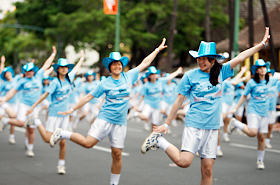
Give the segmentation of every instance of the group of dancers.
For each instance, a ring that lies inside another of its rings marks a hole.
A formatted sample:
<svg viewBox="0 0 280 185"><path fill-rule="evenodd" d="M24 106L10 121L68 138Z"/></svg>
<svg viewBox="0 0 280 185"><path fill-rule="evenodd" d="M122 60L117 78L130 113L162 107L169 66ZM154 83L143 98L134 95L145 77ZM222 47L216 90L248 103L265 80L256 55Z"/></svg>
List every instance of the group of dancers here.
<svg viewBox="0 0 280 185"><path fill-rule="evenodd" d="M81 50L81 57L76 65L68 63L67 59L61 57L56 64L52 64L56 55L56 49L53 45L53 52L40 69L32 62L25 64L22 68L22 74L14 76L14 70L10 67L4 67L4 57L1 58L1 86L0 110L1 116L0 131L4 130L7 125L11 125L10 143L14 145L15 141L13 126L26 127L26 156L34 157L33 146L35 135L34 129L37 128L43 140L53 146L59 143L59 158L57 169L59 174L65 174L65 157L66 151L65 140L69 140L86 148L91 148L108 136L110 143L112 156L111 177L110 184L115 185L119 183L122 166L122 152L125 140L127 127L127 119L138 117L143 120L145 130L152 130L151 134L145 139L141 147L143 155L151 149L161 148L177 166L184 168L189 167L196 153L201 159L201 184L212 184L212 169L219 150L219 134L220 124L223 123L225 128L223 137L225 141L229 141L227 133L231 133L236 127L251 137L258 136L258 169L264 169L265 135L268 131L268 114L275 114L275 110L271 110L267 99L273 99L276 107L273 92L279 78L269 77L269 65L260 58L251 69L254 76L250 81L248 76L242 77L246 69L242 69L233 79L229 79L233 74L233 68L266 46L270 37L267 27L263 40L258 44L242 52L236 57L226 63L220 64L224 57L216 53L216 43L201 41L198 51L189 51L190 55L197 60L198 68L187 71L178 85L174 78L184 72L181 67L172 73L159 77L159 70L150 65L159 52L166 48L166 39L136 67L126 72L122 71L129 62L128 57L122 55L118 52L113 52L102 60L103 65L110 72L110 76L99 79L97 74L91 70L86 73L83 78L75 78L84 60L84 52ZM165 139L162 134L170 133L170 125L176 126L179 118L183 120L185 124L182 136L182 146L180 150ZM72 131L84 117L91 123L87 136ZM237 88L244 88L243 80L247 82L244 92L239 93L240 100L236 100L236 106L232 107L227 96L234 98L234 84ZM241 122L240 114L244 102L250 94L246 111L247 115L247 125ZM47 109L47 120L44 125L38 116L39 109ZM53 70L57 76L51 79L49 75ZM161 115L165 115L167 119L161 119ZM230 118L233 113L236 118Z"/></svg>

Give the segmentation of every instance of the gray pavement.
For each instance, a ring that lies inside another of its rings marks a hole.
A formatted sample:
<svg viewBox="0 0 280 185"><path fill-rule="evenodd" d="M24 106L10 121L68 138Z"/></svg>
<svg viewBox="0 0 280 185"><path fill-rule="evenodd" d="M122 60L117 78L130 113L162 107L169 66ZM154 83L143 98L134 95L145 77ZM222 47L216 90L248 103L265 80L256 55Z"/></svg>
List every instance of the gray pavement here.
<svg viewBox="0 0 280 185"><path fill-rule="evenodd" d="M8 142L9 129L5 129L4 133L0 133L0 185L56 185L54 184L67 185L77 184L86 185L104 185L109 184L110 178L111 157L109 143L107 138L97 145L96 149L85 149L67 140L66 161L66 175L59 175L55 172L58 160L58 146L51 148L41 138L36 130L35 146L34 150L35 154L35 158L29 158L25 156L24 141L24 129L17 129L16 134L16 145L10 145ZM184 169L174 166L172 162L162 150L150 151L144 155L140 153L140 147L148 132L144 131L142 122L136 120L129 121L125 147L123 154L123 168L119 185L141 185L145 184L158 185L195 185L200 184L200 159L196 156L190 168ZM252 138L234 133L230 135L231 143L221 143L222 149L224 153L224 157L217 158L213 170L213 184L218 185L248 185L252 184L257 185L280 185L280 133L273 133L273 138L271 142L273 149L266 150L265 157L265 170L256 170L257 151L256 150L257 142L256 138ZM172 134L164 136L169 141L180 149L183 124L179 124L177 128L172 128ZM86 136L89 126L89 124L84 121L81 122L76 131Z"/></svg>

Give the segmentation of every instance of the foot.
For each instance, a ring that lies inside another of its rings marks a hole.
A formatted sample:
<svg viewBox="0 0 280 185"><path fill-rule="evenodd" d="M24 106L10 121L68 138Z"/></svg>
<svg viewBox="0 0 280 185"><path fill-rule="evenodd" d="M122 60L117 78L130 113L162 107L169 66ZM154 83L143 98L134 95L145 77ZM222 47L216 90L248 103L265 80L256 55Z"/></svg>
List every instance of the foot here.
<svg viewBox="0 0 280 185"><path fill-rule="evenodd" d="M51 147L54 147L55 144L61 140L61 130L63 129L57 128L56 129L53 133L50 139L50 143L49 141Z"/></svg>
<svg viewBox="0 0 280 185"><path fill-rule="evenodd" d="M61 175L62 175L66 174L65 167L66 166L57 166L57 173Z"/></svg>
<svg viewBox="0 0 280 185"><path fill-rule="evenodd" d="M225 142L230 142L230 140L228 136L224 136L223 139Z"/></svg>
<svg viewBox="0 0 280 185"><path fill-rule="evenodd" d="M230 134L234 131L236 127L234 126L234 122L236 119L235 118L231 118L231 119L228 126L228 133Z"/></svg>
<svg viewBox="0 0 280 185"><path fill-rule="evenodd" d="M24 128L26 128L32 125L34 125L34 121L36 118L36 117L34 114L30 116L24 123Z"/></svg>
<svg viewBox="0 0 280 185"><path fill-rule="evenodd" d="M258 161L257 164L257 169L262 170L264 170L265 169L264 162L260 161Z"/></svg>
<svg viewBox="0 0 280 185"><path fill-rule="evenodd" d="M265 147L269 149L273 148L271 147L273 146L269 143L265 143Z"/></svg>
<svg viewBox="0 0 280 185"><path fill-rule="evenodd" d="M145 140L142 145L141 147L141 151L143 155L144 154L149 150L152 148L156 148L157 143L157 141L158 143L157 138L163 135L160 134L162 133L152 132Z"/></svg>
<svg viewBox="0 0 280 185"><path fill-rule="evenodd" d="M148 123L144 123L144 130L149 131L151 130Z"/></svg>
<svg viewBox="0 0 280 185"><path fill-rule="evenodd" d="M9 138L9 143L13 145L16 143L15 139L13 138Z"/></svg>
<svg viewBox="0 0 280 185"><path fill-rule="evenodd" d="M3 122L3 116L0 120L0 132L3 132L6 126Z"/></svg>
<svg viewBox="0 0 280 185"><path fill-rule="evenodd" d="M26 156L30 157L34 157L35 155L33 151L31 150L27 150L25 154L26 154Z"/></svg>
<svg viewBox="0 0 280 185"><path fill-rule="evenodd" d="M217 155L218 157L222 157L223 156L223 152L221 150L217 150Z"/></svg>

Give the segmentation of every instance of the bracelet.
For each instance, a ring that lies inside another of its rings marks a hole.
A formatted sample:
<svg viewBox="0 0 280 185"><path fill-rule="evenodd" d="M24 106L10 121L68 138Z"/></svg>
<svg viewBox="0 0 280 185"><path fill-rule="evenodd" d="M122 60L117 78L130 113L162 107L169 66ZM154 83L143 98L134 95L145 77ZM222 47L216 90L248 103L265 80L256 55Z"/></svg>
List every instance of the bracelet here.
<svg viewBox="0 0 280 185"><path fill-rule="evenodd" d="M73 108L70 108L70 111L73 112L74 111Z"/></svg>
<svg viewBox="0 0 280 185"><path fill-rule="evenodd" d="M51 56L55 56L57 54L53 53L52 52Z"/></svg>
<svg viewBox="0 0 280 185"><path fill-rule="evenodd" d="M84 60L84 57L81 57L81 60Z"/></svg>
<svg viewBox="0 0 280 185"><path fill-rule="evenodd" d="M265 48L267 45L264 41L260 42L264 45Z"/></svg>
<svg viewBox="0 0 280 185"><path fill-rule="evenodd" d="M243 79L244 82L246 79L246 77L241 78Z"/></svg>
<svg viewBox="0 0 280 185"><path fill-rule="evenodd" d="M170 129L170 126L165 123L165 124L162 125L168 129Z"/></svg>
<svg viewBox="0 0 280 185"><path fill-rule="evenodd" d="M159 53L160 52L159 48L156 48L155 51L157 51Z"/></svg>

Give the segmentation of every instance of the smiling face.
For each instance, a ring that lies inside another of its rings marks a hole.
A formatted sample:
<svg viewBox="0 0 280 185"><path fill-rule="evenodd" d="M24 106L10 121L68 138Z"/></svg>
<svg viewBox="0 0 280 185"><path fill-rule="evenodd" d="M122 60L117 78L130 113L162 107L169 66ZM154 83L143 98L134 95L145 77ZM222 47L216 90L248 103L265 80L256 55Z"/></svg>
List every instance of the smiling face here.
<svg viewBox="0 0 280 185"><path fill-rule="evenodd" d="M94 80L94 75L88 75L87 78L88 81L91 82Z"/></svg>
<svg viewBox="0 0 280 185"><path fill-rule="evenodd" d="M151 82L155 82L157 79L158 74L150 74L149 77Z"/></svg>
<svg viewBox="0 0 280 185"><path fill-rule="evenodd" d="M68 73L69 69L67 66L60 66L60 68L59 66L57 70L58 72L58 73L62 75L66 75Z"/></svg>
<svg viewBox="0 0 280 185"><path fill-rule="evenodd" d="M5 77L8 81L12 80L12 73L8 71L4 73L6 74L4 75Z"/></svg>
<svg viewBox="0 0 280 185"><path fill-rule="evenodd" d="M110 65L109 67L110 71L112 74L113 75L118 75L122 72L123 68L123 66L121 62L119 61L113 61Z"/></svg>
<svg viewBox="0 0 280 185"><path fill-rule="evenodd" d="M32 78L34 76L35 72L31 70L32 71L26 71L25 73L25 77L28 78Z"/></svg>
<svg viewBox="0 0 280 185"><path fill-rule="evenodd" d="M256 69L256 73L262 76L266 76L265 75L267 72L267 67L265 66L261 66Z"/></svg>
<svg viewBox="0 0 280 185"><path fill-rule="evenodd" d="M197 59L197 63L201 71L208 73L209 73L213 63L215 62L215 59L211 59L211 61L210 63L207 57L198 57Z"/></svg>

